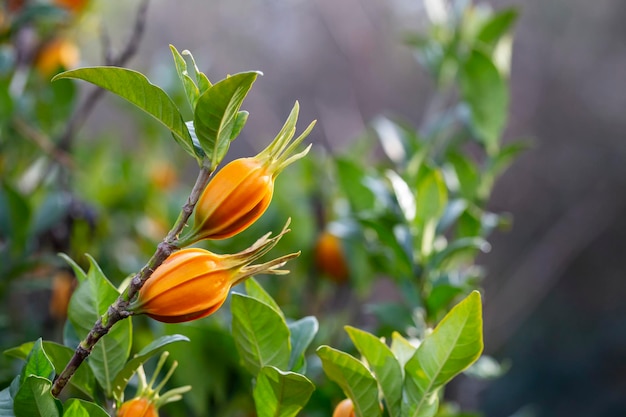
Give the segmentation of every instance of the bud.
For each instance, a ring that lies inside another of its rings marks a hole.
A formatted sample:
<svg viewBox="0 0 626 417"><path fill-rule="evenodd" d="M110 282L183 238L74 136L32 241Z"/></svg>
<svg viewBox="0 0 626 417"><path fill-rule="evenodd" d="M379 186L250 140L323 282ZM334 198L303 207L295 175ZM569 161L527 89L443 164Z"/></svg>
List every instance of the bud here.
<svg viewBox="0 0 626 417"><path fill-rule="evenodd" d="M161 371L170 353L166 351L161 354L152 378L148 383L143 365L139 366L136 371L138 383L137 392L134 398L121 404L116 414L116 417L158 417L158 410L162 405L182 399L182 395L190 390L191 386L183 386L172 389L162 394L160 392L170 378L179 364L175 361L157 386L153 387L156 382L156 378Z"/></svg>
<svg viewBox="0 0 626 417"><path fill-rule="evenodd" d="M332 417L355 417L354 408L352 401L347 398L338 403L334 410Z"/></svg>
<svg viewBox="0 0 626 417"><path fill-rule="evenodd" d="M117 412L116 417L158 417L158 412L156 406L150 401L146 398L142 397L137 397L123 403Z"/></svg>
<svg viewBox="0 0 626 417"><path fill-rule="evenodd" d="M208 316L221 307L228 295L230 288L253 275L261 273L281 275L289 271L278 269L291 259L297 257L300 253L292 253L262 264L249 265L273 248L283 235L288 232L288 222L282 232L271 239L269 232L249 248L239 253L231 255L219 255L200 248L190 248L181 250L169 256L154 272L140 290L137 297L129 306L129 310L136 314L145 314L154 319L162 322L171 323L190 321Z"/></svg>
<svg viewBox="0 0 626 417"><path fill-rule="evenodd" d="M275 179L284 168L307 154L311 144L302 152L289 156L311 131L315 122L311 123L303 133L292 142L291 141L295 133L299 107L297 101L285 124L272 143L255 157L237 159L224 166L211 180L200 197L195 209L193 229L187 237L181 238L182 246L203 239L224 239L237 234L246 229L264 213L272 200Z"/></svg>
<svg viewBox="0 0 626 417"><path fill-rule="evenodd" d="M328 276L329 278L338 283L346 282L349 276L349 271L344 254L341 240L335 235L328 231L324 231L319 236L315 246L315 259L316 265L320 271Z"/></svg>

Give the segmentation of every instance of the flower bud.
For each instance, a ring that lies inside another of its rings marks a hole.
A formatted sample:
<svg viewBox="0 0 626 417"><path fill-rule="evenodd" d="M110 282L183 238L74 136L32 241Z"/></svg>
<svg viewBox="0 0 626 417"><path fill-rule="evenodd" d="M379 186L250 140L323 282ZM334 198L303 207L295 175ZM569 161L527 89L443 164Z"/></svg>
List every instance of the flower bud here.
<svg viewBox="0 0 626 417"><path fill-rule="evenodd" d="M354 409L354 405L350 399L347 398L338 403L334 410L332 417L355 417Z"/></svg>
<svg viewBox="0 0 626 417"><path fill-rule="evenodd" d="M117 412L116 417L158 417L158 413L157 408L149 399L142 397L137 397L123 403Z"/></svg>
<svg viewBox="0 0 626 417"><path fill-rule="evenodd" d="M162 322L173 323L189 321L205 317L219 309L226 299L231 287L258 273L277 274L284 274L289 271L279 270L287 261L299 255L299 253L289 254L263 264L249 265L270 250L288 230L287 225L277 237L269 238L270 234L264 236L248 249L233 255L219 255L203 249L195 248L183 249L169 256L154 272L140 290L137 297L129 306L129 310L136 314L145 314L154 319Z"/></svg>
<svg viewBox="0 0 626 417"><path fill-rule="evenodd" d="M340 283L346 282L349 277L349 272L342 246L341 240L335 235L328 231L325 231L320 234L315 246L315 263L319 270L335 282Z"/></svg>
<svg viewBox="0 0 626 417"><path fill-rule="evenodd" d="M292 142L298 115L299 107L297 101L285 124L272 143L265 149L254 157L236 159L223 167L210 181L200 197L195 209L193 230L180 241L189 243L204 239L224 239L240 233L257 220L266 210L272 199L275 179L286 166L306 155L310 149L310 145L303 151L291 156L294 150L311 131L315 122L311 123L303 133Z"/></svg>

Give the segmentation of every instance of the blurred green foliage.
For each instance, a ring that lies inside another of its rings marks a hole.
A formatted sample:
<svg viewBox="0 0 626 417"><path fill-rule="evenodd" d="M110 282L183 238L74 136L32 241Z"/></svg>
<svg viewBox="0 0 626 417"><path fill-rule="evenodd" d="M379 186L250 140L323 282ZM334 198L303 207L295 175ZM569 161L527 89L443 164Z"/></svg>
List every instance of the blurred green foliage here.
<svg viewBox="0 0 626 417"><path fill-rule="evenodd" d="M477 254L489 250L488 236L495 228L509 225L507 216L486 209L494 182L525 146L521 142L503 144L509 93L507 80L516 10L495 11L464 2L428 1L427 8L431 22L427 32L406 36L419 62L431 73L438 92L422 124L378 116L345 154L328 154L319 149L289 168L278 178L272 204L261 220L234 238L199 244L215 252L234 253L242 250L268 231L278 231L290 216L293 230L278 243L274 253L303 252L299 259L290 263L291 275L247 282L245 295L234 295L216 315L192 323L164 325L139 316L125 322L108 340L117 347L102 345L76 380L70 394L86 398L109 398L101 404L107 409L137 382L129 377L143 362L149 372L155 366L148 358L166 348L179 365L170 384L194 386L181 402L165 405L162 413L173 416L295 415L302 406L306 416L327 416L338 401L348 395L366 417L381 412L377 399L380 386L388 415L468 416L444 397L442 386L476 359L482 348L479 289L484 272L475 262ZM72 45L67 29L77 21L75 13L54 4L29 4L12 9L8 3L1 9L0 30L0 323L0 347L19 346L0 359L0 386L7 388L20 368L22 383L46 391L49 377L66 361L83 333L117 294L126 277L140 269L173 224L189 192L189 154L202 165L206 156L215 167L243 126L248 114L239 108L258 73L243 73L214 84L196 68L192 58L173 49L175 65L170 78L182 80L184 93L167 94L131 70L116 69L117 84L106 86L98 70L77 70L64 76L85 79L119 94L156 118L174 137L146 122L134 107L127 114L140 120L143 135L132 145L120 143L114 129L99 138L77 139L75 127L79 106L78 83L66 79L49 83L52 73L41 73L40 57L50 39L61 37ZM428 381L384 379L373 352L398 358L397 371L418 373L422 356L446 357L439 365L445 371ZM320 264L318 239L325 231L337 237L350 277L339 282ZM402 391L419 404L427 398L430 409L407 410L397 397ZM446 338L455 331L476 350L451 344L449 353L443 353ZM194 113L195 129L189 129L185 99L194 111L199 102L216 106ZM137 96L134 90L118 88L123 82L149 89L151 97ZM121 391L111 384L111 373L126 376ZM283 395L295 400L293 404L263 400ZM489 377L495 372L472 368L472 376ZM458 351L466 360L451 364L447 359ZM469 326L449 324L466 316L472 318ZM60 58L54 72L75 64ZM51 411L59 406L51 395L44 400ZM81 284L71 304L68 298L78 279ZM64 253L77 262L70 267L57 253ZM25 358L26 367L10 362L7 357ZM363 391L355 392L361 376L368 381ZM210 95L236 97L224 104ZM89 306L80 292L94 295ZM0 411L9 399L0 396ZM65 412L80 405L66 403ZM275 337L261 340L254 344L255 336ZM10 390L15 403L22 396ZM264 359L264 353L284 352ZM102 357L117 350L117 357ZM26 31L35 35L24 41ZM379 337L392 342L389 348Z"/></svg>

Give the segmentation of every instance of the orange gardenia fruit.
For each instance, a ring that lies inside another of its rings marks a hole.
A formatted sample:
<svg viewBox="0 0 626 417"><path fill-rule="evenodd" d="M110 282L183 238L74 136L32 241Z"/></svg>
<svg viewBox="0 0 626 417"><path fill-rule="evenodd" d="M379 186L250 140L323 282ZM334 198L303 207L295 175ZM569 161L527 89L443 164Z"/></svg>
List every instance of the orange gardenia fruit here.
<svg viewBox="0 0 626 417"><path fill-rule="evenodd" d="M158 417L158 413L157 408L154 404L147 399L142 397L137 397L123 403L117 412L116 417Z"/></svg>
<svg viewBox="0 0 626 417"><path fill-rule="evenodd" d="M57 38L45 44L39 52L35 61L35 67L42 76L47 77L54 75L60 70L69 69L74 67L78 64L80 57L80 53L76 45L70 40L62 38Z"/></svg>
<svg viewBox="0 0 626 417"><path fill-rule="evenodd" d="M319 235L315 248L315 262L320 271L325 274L334 281L338 283L342 283L347 281L349 277L349 271L344 252L340 238L328 231L324 231Z"/></svg>
<svg viewBox="0 0 626 417"><path fill-rule="evenodd" d="M193 229L181 241L188 244L205 239L223 239L236 235L250 226L266 211L273 197L275 179L287 166L306 155L311 145L301 152L293 154L296 148L311 131L315 122L311 123L304 132L292 141L300 105L296 102L285 124L274 140L265 149L255 156L233 160L216 173L205 188L198 201L195 208Z"/></svg>
<svg viewBox="0 0 626 417"><path fill-rule="evenodd" d="M334 410L332 417L355 417L354 408L352 401L347 398L338 403Z"/></svg>

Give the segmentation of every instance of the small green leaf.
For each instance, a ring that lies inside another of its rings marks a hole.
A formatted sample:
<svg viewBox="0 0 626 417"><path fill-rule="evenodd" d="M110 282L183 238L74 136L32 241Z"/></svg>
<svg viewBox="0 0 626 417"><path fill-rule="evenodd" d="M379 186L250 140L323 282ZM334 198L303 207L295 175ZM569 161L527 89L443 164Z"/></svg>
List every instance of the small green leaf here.
<svg viewBox="0 0 626 417"><path fill-rule="evenodd" d="M304 376L293 372L284 372L272 366L264 366L259 373L257 377L253 393L257 413L259 417L295 417L308 401L315 388L312 382Z"/></svg>
<svg viewBox="0 0 626 417"><path fill-rule="evenodd" d="M437 391L459 373L467 368L478 359L483 349L482 330L482 310L480 293L474 291L450 311L433 331L422 342L411 358L405 365L404 395L402 409L402 416L418 417L432 416L437 410Z"/></svg>
<svg viewBox="0 0 626 417"><path fill-rule="evenodd" d="M298 372L303 372L306 370L305 355L306 350L313 340L319 328L318 320L313 316L308 316L299 320L289 323L288 327L290 331L290 337L292 349L289 361L288 369Z"/></svg>
<svg viewBox="0 0 626 417"><path fill-rule="evenodd" d="M346 326L346 330L358 350L365 359L375 375L387 404L389 417L400 417L402 396L402 379L403 381L402 369L398 361L390 349L377 337L369 333L350 326Z"/></svg>
<svg viewBox="0 0 626 417"><path fill-rule="evenodd" d="M357 417L377 417L381 416L381 412L380 405L378 401L378 387L376 379L363 363L347 353L334 349L328 346L322 346L317 349L317 353L322 361L322 366L324 371L329 378L340 386L346 396L351 399L354 405L354 410Z"/></svg>
<svg viewBox="0 0 626 417"><path fill-rule="evenodd" d="M242 116L238 116L240 107L253 84L260 72L253 71L235 74L215 84L198 97L194 113L194 120L195 132L202 148L210 161L212 167L216 167L224 157L233 139L233 132L241 128Z"/></svg>
<svg viewBox="0 0 626 417"><path fill-rule="evenodd" d="M263 366L274 366L280 369L287 369L291 351L289 330L283 318L269 305L254 298L245 295L234 293L231 300L232 324L232 331L236 346L245 367L252 375L257 375Z"/></svg>
<svg viewBox="0 0 626 417"><path fill-rule="evenodd" d="M124 365L123 369L117 374L112 384L113 388L112 394L115 399L121 400L124 391L129 381L137 369L145 362L153 356L161 352L169 344L180 341L189 341L188 337L178 334L173 335L163 336L153 341L146 346Z"/></svg>
<svg viewBox="0 0 626 417"><path fill-rule="evenodd" d="M488 154L492 155L497 153L499 147L500 137L506 122L509 102L508 89L504 80L491 58L482 52L475 49L461 67L460 76L461 91L463 100L467 103L471 114L471 124L477 137L484 145Z"/></svg>
<svg viewBox="0 0 626 417"><path fill-rule="evenodd" d="M239 135L246 123L249 115L249 112L245 111L239 111L235 117L235 120L231 135L230 141L233 141Z"/></svg>
<svg viewBox="0 0 626 417"><path fill-rule="evenodd" d="M62 417L109 417L109 415L103 408L98 405L94 403L74 398L70 398L65 404L65 410Z"/></svg>
<svg viewBox="0 0 626 417"><path fill-rule="evenodd" d="M60 73L54 77L53 81L66 78L80 79L91 83L110 91L135 105L153 117L171 131L176 141L191 155L195 157L191 138L179 110L169 96L159 87L151 83L143 74L126 68L110 67L85 67Z"/></svg>
<svg viewBox="0 0 626 417"><path fill-rule="evenodd" d="M475 201L481 181L477 166L466 156L456 152L450 152L447 156L447 160L452 166L458 182L460 195L466 199L471 201Z"/></svg>
<svg viewBox="0 0 626 417"><path fill-rule="evenodd" d="M436 169L426 169L417 184L416 209L416 213L415 218L419 225L423 225L433 219L438 219L443 213L447 204L448 196L447 188L441 171Z"/></svg>
<svg viewBox="0 0 626 417"><path fill-rule="evenodd" d="M87 277L87 275L83 269L71 258L67 255L63 253L60 253L59 256L63 258L72 268L74 274L79 282L79 283L84 281Z"/></svg>
<svg viewBox="0 0 626 417"><path fill-rule="evenodd" d="M16 417L61 417L62 405L52 395L50 391L52 382L46 378L34 375L29 375L21 384L14 398L14 410Z"/></svg>
<svg viewBox="0 0 626 417"><path fill-rule="evenodd" d="M74 349L51 341L43 341L43 348L51 361L57 374L61 372L72 357L74 353ZM95 383L94 376L91 370L88 366L81 366L76 371L69 383L75 388L81 391L90 398L94 398ZM15 348L9 349L3 353L7 356L25 360L35 344L35 342L27 342Z"/></svg>
<svg viewBox="0 0 626 417"><path fill-rule="evenodd" d="M494 48L503 35L509 32L509 31L517 19L519 14L517 10L512 8L509 8L501 11L490 17L481 29L476 39L479 41L490 50Z"/></svg>
<svg viewBox="0 0 626 417"><path fill-rule="evenodd" d="M391 350L394 354L402 368L403 374L405 364L409 361L414 354L417 348L413 345L399 333L394 331L392 334Z"/></svg>
<svg viewBox="0 0 626 417"><path fill-rule="evenodd" d="M52 379L54 375L54 367L52 363L44 350L41 337L35 342L26 359L26 362L23 367L20 374L20 382L23 383L28 376L33 375L40 376L48 379Z"/></svg>
<svg viewBox="0 0 626 417"><path fill-rule="evenodd" d="M178 51L173 45L170 45L170 49L172 53L177 73L183 85L188 101L192 108L195 108L197 100L200 94L198 88L195 83L193 79L190 77L186 62L182 55Z"/></svg>
<svg viewBox="0 0 626 417"><path fill-rule="evenodd" d="M79 337L84 338L91 329L97 320L119 296L118 290L110 283L93 258L89 257L90 265L86 280L80 283L70 301L68 312L68 318ZM112 381L124 366L130 353L132 328L131 320L121 320L95 345L88 362L98 382L105 391L106 395L111 397L113 388Z"/></svg>

